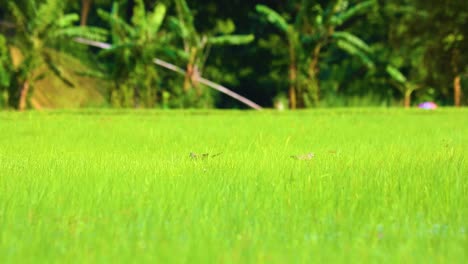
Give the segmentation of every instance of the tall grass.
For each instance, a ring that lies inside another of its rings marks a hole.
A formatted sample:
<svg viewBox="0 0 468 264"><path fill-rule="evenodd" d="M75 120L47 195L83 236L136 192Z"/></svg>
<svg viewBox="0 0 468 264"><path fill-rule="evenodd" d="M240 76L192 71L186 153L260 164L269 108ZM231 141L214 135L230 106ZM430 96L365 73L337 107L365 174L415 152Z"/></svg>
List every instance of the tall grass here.
<svg viewBox="0 0 468 264"><path fill-rule="evenodd" d="M468 195L468 110L447 109L431 112L376 109L339 109L283 113L271 112L123 112L112 111L84 112L0 113L0 263L46 262L51 263L128 262L225 263L325 263L329 262L358 263L364 262L385 263L463 263L467 261ZM214 158L190 159L189 152L223 154ZM289 156L314 152L313 160L295 160Z"/></svg>

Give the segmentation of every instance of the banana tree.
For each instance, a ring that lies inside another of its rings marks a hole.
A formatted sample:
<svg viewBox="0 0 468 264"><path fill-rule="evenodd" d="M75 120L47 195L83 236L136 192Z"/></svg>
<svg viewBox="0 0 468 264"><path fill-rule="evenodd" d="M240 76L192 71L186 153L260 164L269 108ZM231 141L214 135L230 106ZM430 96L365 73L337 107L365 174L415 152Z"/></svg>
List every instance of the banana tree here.
<svg viewBox="0 0 468 264"><path fill-rule="evenodd" d="M111 79L115 81L115 86L110 92L110 101L114 106L135 107L139 106L152 107L158 100L158 92L159 80L157 72L152 62L154 56L162 48L164 41L164 36L160 31L161 26L165 17L167 8L164 4L160 3L156 5L152 11L147 12L143 0L136 0L130 24L119 16L119 4L115 1L110 12L99 9L98 14L109 23L112 46L100 53L100 57L110 57L112 62L108 65Z"/></svg>
<svg viewBox="0 0 468 264"><path fill-rule="evenodd" d="M289 22L276 11L264 5L257 5L256 10L285 35L289 53L289 104L291 109L300 108L318 104L319 100L319 78L318 80L320 57L324 48L333 43L338 47L351 55L359 57L368 67L373 68L373 63L369 56L371 53L371 48L362 40L358 37L347 31L336 31L337 27L343 27L345 22L369 8L374 4L374 1L364 1L352 7L348 7L345 2L340 0L324 9L320 4L312 5L311 0L302 0L300 8L293 22Z"/></svg>
<svg viewBox="0 0 468 264"><path fill-rule="evenodd" d="M177 12L177 17L172 17L170 21L171 25L182 39L184 48L183 52L181 57L186 61L186 73L183 86L184 91L186 92L195 87L199 96L201 93L197 81L203 70L203 66L209 54L210 48L213 46L238 45L244 45L254 41L254 35L237 35L224 32L218 35L204 34L198 32L194 25L194 18L192 13L185 0L175 0ZM233 26L231 31L235 30Z"/></svg>
<svg viewBox="0 0 468 264"><path fill-rule="evenodd" d="M297 106L297 90L298 62L298 53L305 53L301 44L300 46L300 36L299 31L293 24L289 24L281 15L272 9L267 6L263 5L257 5L256 8L257 12L261 13L266 17L267 21L275 26L285 34L288 48L289 60L289 73L288 77L289 81L289 88L288 92L289 102L289 107L294 110Z"/></svg>
<svg viewBox="0 0 468 264"><path fill-rule="evenodd" d="M460 66L462 59L461 44L465 37L462 33L457 32L455 33L451 33L446 36L443 40L444 44L444 48L443 48L445 52L450 53L450 59L453 77L453 85L454 103L455 107L460 107L461 105L462 90L461 85L461 73Z"/></svg>
<svg viewBox="0 0 468 264"><path fill-rule="evenodd" d="M15 22L15 37L11 39L10 45L13 45L20 50L22 57L22 61L14 68L14 79L12 83L9 94L9 104L23 111L27 106L27 99L36 81L44 77L46 73L51 72L55 74L67 84L72 85L69 81L64 78L61 69L54 62L52 54L52 50L64 43L67 43L69 38L76 37L86 37L92 39L102 39L105 32L96 28L73 26L79 20L79 16L73 13L65 14L64 11L65 6L64 1L58 0L37 1L34 0L30 1L25 1L22 9L13 1L8 1L8 7ZM43 65L47 66L48 72L40 72L39 70Z"/></svg>
<svg viewBox="0 0 468 264"><path fill-rule="evenodd" d="M406 78L404 74L402 74L400 70L394 66L390 65L386 66L386 71L391 78L392 78L392 82L399 91L403 94L404 98L404 106L405 108L409 108L411 104L411 96L414 91L420 88L420 85L410 81Z"/></svg>

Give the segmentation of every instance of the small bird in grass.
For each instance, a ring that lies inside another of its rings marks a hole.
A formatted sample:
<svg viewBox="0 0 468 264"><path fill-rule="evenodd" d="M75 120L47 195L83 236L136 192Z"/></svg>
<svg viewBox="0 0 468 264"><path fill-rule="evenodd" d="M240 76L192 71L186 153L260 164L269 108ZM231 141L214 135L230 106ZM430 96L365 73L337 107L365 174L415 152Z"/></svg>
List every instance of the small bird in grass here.
<svg viewBox="0 0 468 264"><path fill-rule="evenodd" d="M214 157L221 155L223 153L219 153L211 155L208 153L197 154L197 153L190 152L189 156L191 157L189 158L196 159L205 159L209 157L213 158Z"/></svg>
<svg viewBox="0 0 468 264"><path fill-rule="evenodd" d="M292 155L291 158L298 160L310 160L315 156L314 153L306 153L308 154L298 155Z"/></svg>

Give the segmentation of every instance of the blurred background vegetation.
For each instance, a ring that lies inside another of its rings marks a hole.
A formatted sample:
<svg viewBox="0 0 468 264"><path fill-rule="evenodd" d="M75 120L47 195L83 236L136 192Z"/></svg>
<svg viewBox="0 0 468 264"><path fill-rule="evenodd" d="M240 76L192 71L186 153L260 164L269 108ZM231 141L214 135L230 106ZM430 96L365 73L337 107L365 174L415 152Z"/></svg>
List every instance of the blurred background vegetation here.
<svg viewBox="0 0 468 264"><path fill-rule="evenodd" d="M0 108L23 109L94 107L157 108L246 108L243 104L200 83L200 76L221 84L265 107L282 106L293 108L357 106L411 106L424 101L433 101L441 105L466 105L468 101L468 6L465 0L396 0L392 1L374 0L363 1L353 0L316 1L310 0L238 0L226 1L202 0L0 0ZM187 71L184 76L154 64L154 57L173 64ZM77 38L107 45L105 49L76 42Z"/></svg>

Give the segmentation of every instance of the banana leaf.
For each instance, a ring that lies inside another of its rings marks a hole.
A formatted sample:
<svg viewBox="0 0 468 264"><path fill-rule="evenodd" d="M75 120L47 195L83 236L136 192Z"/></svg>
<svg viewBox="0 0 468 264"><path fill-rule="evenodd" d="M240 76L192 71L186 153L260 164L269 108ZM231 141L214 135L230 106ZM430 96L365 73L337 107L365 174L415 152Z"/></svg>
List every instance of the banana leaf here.
<svg viewBox="0 0 468 264"><path fill-rule="evenodd" d="M155 6L154 11L150 14L148 14L148 23L147 23L149 27L148 30L149 35L153 35L157 33L159 30L165 17L167 9L165 5L163 4L159 4Z"/></svg>
<svg viewBox="0 0 468 264"><path fill-rule="evenodd" d="M386 72L389 74L392 79L400 83L401 84L403 84L407 82L407 78L395 67L391 65L388 65L386 68Z"/></svg>
<svg viewBox="0 0 468 264"><path fill-rule="evenodd" d="M278 13L274 10L265 5L259 5L256 5L256 11L265 16L270 23L271 23L281 30L285 32L287 32L289 27L289 25L285 19Z"/></svg>
<svg viewBox="0 0 468 264"><path fill-rule="evenodd" d="M332 37L339 40L343 40L364 51L368 53L372 53L372 49L361 39L355 35L348 32L340 31L338 31L334 33Z"/></svg>
<svg viewBox="0 0 468 264"><path fill-rule="evenodd" d="M333 16L330 20L331 24L335 26L339 26L343 24L348 20L354 16L361 12L363 12L371 7L375 4L375 0L369 0L371 1L366 1L359 3L352 7L347 9L343 12L337 14Z"/></svg>
<svg viewBox="0 0 468 264"><path fill-rule="evenodd" d="M97 12L100 17L111 25L111 31L115 31L116 30L116 26L121 28L129 35L135 35L136 33L135 29L131 26L128 24L121 18L113 14L98 8Z"/></svg>
<svg viewBox="0 0 468 264"><path fill-rule="evenodd" d="M56 23L59 27L64 27L71 26L80 19L78 15L76 14L67 14L58 19Z"/></svg>
<svg viewBox="0 0 468 264"><path fill-rule="evenodd" d="M133 11L133 15L131 21L134 26L136 26L145 24L146 16L145 6L143 0L135 0Z"/></svg>
<svg viewBox="0 0 468 264"><path fill-rule="evenodd" d="M106 38L108 34L107 30L95 27L83 27L77 26L75 27L71 27L60 29L55 31L52 36L57 37L69 37L71 38L80 37L92 40L99 41L104 41Z"/></svg>
<svg viewBox="0 0 468 264"><path fill-rule="evenodd" d="M254 35L250 34L251 35L226 35L214 37L209 37L207 42L213 45L242 45L247 44L251 42L255 39Z"/></svg>
<svg viewBox="0 0 468 264"><path fill-rule="evenodd" d="M368 55L359 48L348 42L343 40L338 40L337 42L337 46L349 54L358 57L367 67L371 69L375 67L373 62L368 56Z"/></svg>

